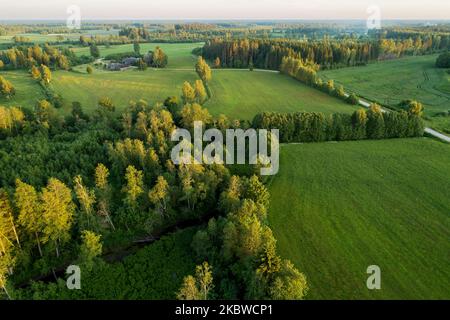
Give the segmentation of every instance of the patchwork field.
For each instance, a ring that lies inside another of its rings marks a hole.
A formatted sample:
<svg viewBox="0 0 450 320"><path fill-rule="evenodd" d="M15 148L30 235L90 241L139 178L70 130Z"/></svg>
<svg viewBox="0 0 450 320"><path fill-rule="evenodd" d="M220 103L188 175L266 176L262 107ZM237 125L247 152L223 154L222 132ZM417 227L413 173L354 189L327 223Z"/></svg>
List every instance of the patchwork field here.
<svg viewBox="0 0 450 320"><path fill-rule="evenodd" d="M356 110L356 107L347 104L340 100L304 85L297 81L284 75L270 72L251 72L247 70L232 70L220 69L213 72L213 79L210 84L212 94L212 98L205 104L211 113L217 115L222 113L233 119L244 119L251 120L256 114L264 111L283 112L306 111L314 111L328 113L338 112L347 113Z"/></svg>
<svg viewBox="0 0 450 320"><path fill-rule="evenodd" d="M280 172L273 180L270 186L271 198L269 221L277 239L280 252L283 256L290 259L307 275L310 287L309 299L450 299L450 293L450 197L450 146L428 139L419 139L288 145L282 146ZM381 269L381 291L371 291L366 288L366 268L371 265L378 265Z"/></svg>
<svg viewBox="0 0 450 320"><path fill-rule="evenodd" d="M140 51L142 54L155 49L158 45L169 56L167 68L193 68L196 61L196 59L192 54L192 50L198 47L202 47L204 43L179 43L175 44L163 43L142 43L140 46ZM127 52L133 52L133 44L126 44L124 45L115 45L108 48L104 46L98 46L101 57L103 57L112 54ZM90 47L82 47L80 48L73 48L74 52L78 55L90 55Z"/></svg>
<svg viewBox="0 0 450 320"><path fill-rule="evenodd" d="M435 68L435 63L437 55L422 56L410 57L370 64L365 67L344 68L335 70L324 71L320 74L325 78L334 79L336 83L344 85L347 90L352 91L367 99L389 105L394 105L405 99L414 99L423 103L425 107L425 114L430 117L434 116L437 112L450 111L450 74L444 69ZM431 118L431 125L439 129L445 129L450 130L450 117L446 119L436 118L436 123Z"/></svg>

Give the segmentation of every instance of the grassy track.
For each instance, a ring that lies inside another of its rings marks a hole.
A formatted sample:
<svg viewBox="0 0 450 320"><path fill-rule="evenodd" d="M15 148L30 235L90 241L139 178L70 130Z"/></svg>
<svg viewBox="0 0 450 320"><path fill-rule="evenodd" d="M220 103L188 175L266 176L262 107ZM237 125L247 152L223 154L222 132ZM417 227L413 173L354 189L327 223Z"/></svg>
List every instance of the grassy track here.
<svg viewBox="0 0 450 320"><path fill-rule="evenodd" d="M308 277L311 289L309 299L356 299L393 298L397 299L450 298L450 183L450 147L437 141L425 139L371 141L294 145L284 145L281 150L280 174L271 182L271 204L269 220L277 238L280 252L283 256L292 260ZM367 267L374 264L380 266L382 273L382 290L370 292L366 287Z"/></svg>
<svg viewBox="0 0 450 320"><path fill-rule="evenodd" d="M396 104L405 99L414 99L422 102L425 106L425 114L431 117L438 112L450 110L450 75L443 69L434 68L437 55L429 55L424 56L410 57L371 64L365 67L355 67L321 72L321 75L327 78L334 79L336 83L343 84L348 91L353 91L366 98L373 101L378 101L385 104L392 105ZM450 130L450 118L445 119L439 118L431 119L431 126L441 130L445 129Z"/></svg>
<svg viewBox="0 0 450 320"><path fill-rule="evenodd" d="M274 73L262 72L251 72L247 70L214 70L213 77L210 86L212 93L212 99L207 102L206 106L212 114L218 115L222 113L233 119L246 119L251 120L255 114L265 111L287 112L302 111L314 111L328 113L338 112L347 113L357 109L356 108L312 88L306 86L297 81L286 76Z"/></svg>

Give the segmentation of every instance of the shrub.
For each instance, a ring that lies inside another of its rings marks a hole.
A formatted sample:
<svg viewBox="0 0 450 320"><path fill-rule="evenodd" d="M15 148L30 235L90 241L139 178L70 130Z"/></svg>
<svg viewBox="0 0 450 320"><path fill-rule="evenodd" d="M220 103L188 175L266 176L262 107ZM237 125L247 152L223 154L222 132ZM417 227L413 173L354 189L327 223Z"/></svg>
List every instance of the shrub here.
<svg viewBox="0 0 450 320"><path fill-rule="evenodd" d="M442 54L437 58L436 63L436 67L441 68L450 68L450 52L447 52Z"/></svg>

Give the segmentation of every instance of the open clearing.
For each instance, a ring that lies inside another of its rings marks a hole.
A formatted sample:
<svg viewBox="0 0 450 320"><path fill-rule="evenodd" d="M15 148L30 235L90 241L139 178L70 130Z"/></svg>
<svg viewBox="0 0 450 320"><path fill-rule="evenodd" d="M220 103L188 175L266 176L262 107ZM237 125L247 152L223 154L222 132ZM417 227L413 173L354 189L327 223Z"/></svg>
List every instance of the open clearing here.
<svg viewBox="0 0 450 320"><path fill-rule="evenodd" d="M189 68L194 69L196 58L192 54L192 50L198 47L202 47L204 43L178 43L174 44L164 43L140 43L140 50L141 54L154 50L158 45L168 56L168 63L167 68ZM133 52L133 44L126 44L124 45L116 45L108 47L102 46L98 46L101 57L104 57L111 54L129 52ZM83 47L81 48L73 48L74 52L78 55L90 55L90 47Z"/></svg>
<svg viewBox="0 0 450 320"><path fill-rule="evenodd" d="M128 104L130 100L137 101L142 98L152 104L165 101L163 100L170 96L180 96L182 85L184 81L194 81L198 78L195 71L159 70L149 69L145 71L131 70L123 72L95 71L92 75L78 73L59 71L54 74L53 88L62 95L67 104L78 100L88 112L96 108L97 103L100 98L106 96L111 98L115 104L118 111L123 110Z"/></svg>
<svg viewBox="0 0 450 320"><path fill-rule="evenodd" d="M42 89L36 81L32 79L28 73L24 71L19 70L17 71L8 71L0 72L0 76L4 77L11 82L16 89L16 94L13 98L9 99L3 98L5 97L0 97L0 105L9 106L17 106L30 109L33 108L37 101L45 98L43 94Z"/></svg>
<svg viewBox="0 0 450 320"><path fill-rule="evenodd" d="M450 146L427 138L418 139L371 141L293 145L283 145L281 151L280 173L274 178L270 186L271 198L269 221L277 239L280 252L284 257L292 260L299 269L306 273L311 288L309 299L450 299L450 273L450 183ZM371 265L378 265L381 269L381 290L371 291L366 288L366 268Z"/></svg>
<svg viewBox="0 0 450 320"><path fill-rule="evenodd" d="M405 99L412 99L417 100L423 103L425 107L425 114L431 118L431 126L442 130L450 130L450 118L433 117L437 112L450 111L450 76L445 69L440 69L435 67L436 55L423 56L409 57L393 60L374 63L364 67L356 67L325 71L319 73L326 78L334 79L336 83L344 85L347 90L354 92L367 99L372 101L376 101L388 105L394 105Z"/></svg>
<svg viewBox="0 0 450 320"><path fill-rule="evenodd" d="M213 78L210 84L212 94L212 98L205 105L213 115L224 114L233 119L240 119L251 120L257 114L265 111L280 112L311 111L330 113L338 112L347 113L354 111L357 107L349 105L342 101L303 84L287 76L275 73L243 70L232 70L221 69L213 71Z"/></svg>

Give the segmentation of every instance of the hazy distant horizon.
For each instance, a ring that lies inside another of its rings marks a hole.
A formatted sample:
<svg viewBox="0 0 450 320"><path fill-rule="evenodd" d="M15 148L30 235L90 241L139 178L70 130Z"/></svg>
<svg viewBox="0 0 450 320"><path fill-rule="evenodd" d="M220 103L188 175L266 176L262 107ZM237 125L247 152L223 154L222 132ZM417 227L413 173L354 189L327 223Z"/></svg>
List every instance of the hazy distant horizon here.
<svg viewBox="0 0 450 320"><path fill-rule="evenodd" d="M22 0L9 3L0 10L0 20L4 21L17 20L64 20L68 18L67 8L71 5L76 5L80 7L83 20L178 20L287 20L366 20L370 15L366 10L374 4L380 8L382 20L396 20L435 21L450 20L450 0L344 0L203 0L102 0Z"/></svg>

